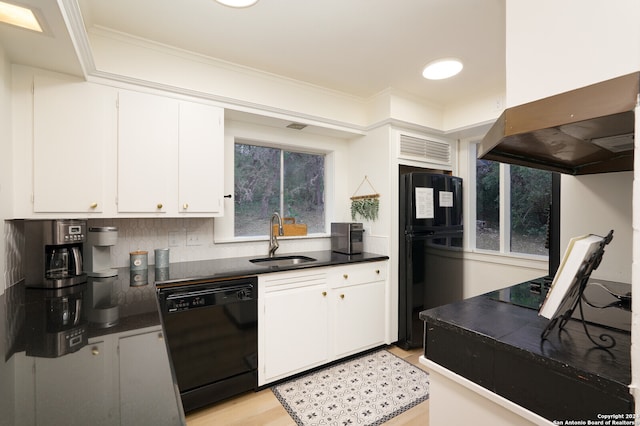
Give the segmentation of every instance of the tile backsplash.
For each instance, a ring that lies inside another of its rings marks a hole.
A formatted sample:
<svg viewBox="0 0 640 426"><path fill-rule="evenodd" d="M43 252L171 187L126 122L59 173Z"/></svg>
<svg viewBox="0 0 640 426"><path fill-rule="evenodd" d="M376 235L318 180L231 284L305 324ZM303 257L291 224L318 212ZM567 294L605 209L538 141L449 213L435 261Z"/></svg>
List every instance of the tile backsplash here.
<svg viewBox="0 0 640 426"><path fill-rule="evenodd" d="M154 248L170 248L170 263L234 257L267 255L268 247L268 239L253 241L225 243L213 243L214 218L146 218L144 219L89 219L87 223L88 227L113 226L118 228L118 236L116 244L111 249L112 267L129 267L129 252L143 250L148 252L148 265L154 265ZM24 220L6 221L5 232L6 258L4 276L7 287L14 284L24 277L22 258L26 257L24 239ZM330 250L330 237L321 238L281 239L279 253L288 253L300 251Z"/></svg>
<svg viewBox="0 0 640 426"><path fill-rule="evenodd" d="M6 286L12 285L18 282L23 277L22 262L25 244L24 235L24 228L22 225L22 221L6 221L4 229L5 253L6 258L5 262L4 281Z"/></svg>

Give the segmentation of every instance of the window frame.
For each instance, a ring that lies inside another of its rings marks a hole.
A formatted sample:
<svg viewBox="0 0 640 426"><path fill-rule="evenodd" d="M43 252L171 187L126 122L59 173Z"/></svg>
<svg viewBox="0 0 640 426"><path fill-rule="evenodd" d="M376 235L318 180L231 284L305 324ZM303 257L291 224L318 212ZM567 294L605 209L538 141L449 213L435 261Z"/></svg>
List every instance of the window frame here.
<svg viewBox="0 0 640 426"><path fill-rule="evenodd" d="M232 122L226 122L224 126L228 126L225 136L225 194L234 194L232 198L225 204L224 216L215 218L213 234L214 238L214 244L233 243L245 243L269 240L269 234L265 228L265 235L247 236L235 236L235 143L242 143L284 150L294 152L323 155L325 159L324 170L324 195L325 205L324 232L316 233L310 233L305 236L296 236L278 237L286 239L309 239L330 236L330 223L334 208L335 184L335 176L336 149L330 141L325 145L322 136L299 134L292 136L288 132L268 131L260 130L256 131L251 127L237 126Z"/></svg>
<svg viewBox="0 0 640 426"><path fill-rule="evenodd" d="M287 153L302 154L322 157L323 161L323 187L326 188L327 166L327 154L323 152L312 152L307 149L297 149L289 147L285 147L272 144L261 144L241 138L235 138L234 143L234 155L236 145L256 146L262 148L267 148L278 151L279 176L278 197L278 212L284 218L287 214L283 213L285 204L285 190L286 184L285 180L286 170L285 158ZM326 193L323 193L323 201L324 207L323 211L324 219L324 230L320 232L309 233L310 236L323 235L327 233ZM236 216L234 211L234 230L233 237L238 239L251 238L264 238L269 237L269 233L247 236L239 236L235 234L235 224ZM234 194L235 192L235 157L234 159Z"/></svg>
<svg viewBox="0 0 640 426"><path fill-rule="evenodd" d="M549 261L550 255L541 255L518 252L511 251L511 213L510 209L511 203L511 181L510 177L511 165L498 162L499 166L499 176L500 180L499 189L500 202L499 211L500 226L499 227L499 250L482 249L476 246L477 241L476 237L477 221L477 162L477 147L481 141L474 141L470 143L469 155L469 173L470 181L468 186L470 195L469 224L469 250L474 253L498 255L512 257L535 260L540 260Z"/></svg>

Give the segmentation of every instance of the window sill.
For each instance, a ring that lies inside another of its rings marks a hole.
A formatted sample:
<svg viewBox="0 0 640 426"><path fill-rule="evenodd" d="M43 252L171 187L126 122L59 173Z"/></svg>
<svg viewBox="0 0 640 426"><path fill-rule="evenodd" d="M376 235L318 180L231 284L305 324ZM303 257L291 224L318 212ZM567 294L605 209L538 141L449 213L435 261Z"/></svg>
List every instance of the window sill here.
<svg viewBox="0 0 640 426"><path fill-rule="evenodd" d="M546 274L548 270L548 256L531 255L515 253L503 253L488 251L476 250L465 252L464 258L471 260L504 265L536 269L540 269Z"/></svg>

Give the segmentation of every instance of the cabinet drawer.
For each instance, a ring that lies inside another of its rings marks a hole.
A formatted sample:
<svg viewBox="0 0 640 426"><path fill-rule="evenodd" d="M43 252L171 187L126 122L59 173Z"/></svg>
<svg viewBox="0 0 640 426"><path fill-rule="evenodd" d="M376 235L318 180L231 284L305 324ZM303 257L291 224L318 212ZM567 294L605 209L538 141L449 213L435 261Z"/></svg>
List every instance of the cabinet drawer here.
<svg viewBox="0 0 640 426"><path fill-rule="evenodd" d="M331 277L330 281L333 289L345 286L355 285L359 284L386 280L387 274L387 262L368 262L360 264L338 267L333 268L331 272Z"/></svg>
<svg viewBox="0 0 640 426"><path fill-rule="evenodd" d="M327 273L325 268L314 268L309 271L302 272L300 271L295 271L261 275L259 278L259 285L264 286L265 292L269 292L286 290L294 288L299 288L318 285L326 285L327 277Z"/></svg>

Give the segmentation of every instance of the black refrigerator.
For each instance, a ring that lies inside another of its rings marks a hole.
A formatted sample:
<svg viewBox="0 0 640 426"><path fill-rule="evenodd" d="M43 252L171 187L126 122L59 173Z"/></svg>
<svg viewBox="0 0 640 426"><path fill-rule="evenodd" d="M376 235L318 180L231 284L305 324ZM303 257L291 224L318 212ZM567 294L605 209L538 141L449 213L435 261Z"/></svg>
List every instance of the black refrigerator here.
<svg viewBox="0 0 640 426"><path fill-rule="evenodd" d="M462 255L463 231L462 178L443 174L422 173L414 172L400 175L399 235L399 336L397 345L405 349L422 347L424 338L423 323L418 317L421 311L462 299Z"/></svg>

